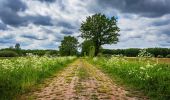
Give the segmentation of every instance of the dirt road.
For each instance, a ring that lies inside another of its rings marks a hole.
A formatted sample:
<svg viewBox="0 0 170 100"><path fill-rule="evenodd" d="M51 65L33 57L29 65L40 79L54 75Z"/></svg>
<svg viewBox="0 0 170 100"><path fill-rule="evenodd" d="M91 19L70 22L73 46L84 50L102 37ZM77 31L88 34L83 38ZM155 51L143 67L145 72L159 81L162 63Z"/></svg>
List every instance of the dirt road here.
<svg viewBox="0 0 170 100"><path fill-rule="evenodd" d="M27 99L44 100L143 100L147 98L141 97L136 95L136 96L129 95L130 93L120 86L119 86L111 80L108 76L103 73L98 69L90 64L84 60L80 59L77 60L56 76L50 79L47 85L38 91L33 92L31 95L31 96L26 97Z"/></svg>

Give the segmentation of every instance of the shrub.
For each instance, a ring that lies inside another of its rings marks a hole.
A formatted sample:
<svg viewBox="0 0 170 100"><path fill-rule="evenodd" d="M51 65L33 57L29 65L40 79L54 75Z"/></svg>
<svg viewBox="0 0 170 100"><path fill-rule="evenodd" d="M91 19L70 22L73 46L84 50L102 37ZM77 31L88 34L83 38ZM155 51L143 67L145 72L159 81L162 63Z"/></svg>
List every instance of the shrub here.
<svg viewBox="0 0 170 100"><path fill-rule="evenodd" d="M144 57L149 58L154 56L150 53L145 50L147 49L141 49L138 55L138 57Z"/></svg>
<svg viewBox="0 0 170 100"><path fill-rule="evenodd" d="M156 56L159 58L163 58L163 56L161 55Z"/></svg>
<svg viewBox="0 0 170 100"><path fill-rule="evenodd" d="M0 57L15 57L19 55L14 51L0 51Z"/></svg>
<svg viewBox="0 0 170 100"><path fill-rule="evenodd" d="M166 57L166 58L170 58L170 54L169 53Z"/></svg>

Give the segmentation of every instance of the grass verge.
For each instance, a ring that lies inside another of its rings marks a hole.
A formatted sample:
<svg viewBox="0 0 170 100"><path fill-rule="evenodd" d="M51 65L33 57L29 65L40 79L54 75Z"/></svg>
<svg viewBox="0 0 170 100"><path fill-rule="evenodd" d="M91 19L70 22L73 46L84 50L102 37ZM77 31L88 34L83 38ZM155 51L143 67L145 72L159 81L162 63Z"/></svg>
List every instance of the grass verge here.
<svg viewBox="0 0 170 100"><path fill-rule="evenodd" d="M123 82L128 86L133 87L131 88L137 89L142 91L152 99L155 100L169 100L170 96L170 64L159 64L151 63L148 61L127 61L126 59L118 57L113 57L109 59L107 58L94 58L87 61L89 61L94 64L96 65L100 65L98 67L104 72L108 74L112 79L116 79Z"/></svg>
<svg viewBox="0 0 170 100"><path fill-rule="evenodd" d="M17 95L21 94L26 93L33 87L37 87L35 85L41 82L45 79L49 77L63 69L76 58L74 57L46 57L30 56L28 57L21 57L14 59L0 59L0 100L9 100L14 99Z"/></svg>

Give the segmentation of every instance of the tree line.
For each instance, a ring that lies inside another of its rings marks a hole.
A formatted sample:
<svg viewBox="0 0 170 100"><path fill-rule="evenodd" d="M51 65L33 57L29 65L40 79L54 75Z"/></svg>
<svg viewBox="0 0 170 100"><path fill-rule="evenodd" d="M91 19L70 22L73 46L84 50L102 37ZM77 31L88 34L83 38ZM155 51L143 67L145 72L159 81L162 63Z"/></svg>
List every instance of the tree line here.
<svg viewBox="0 0 170 100"><path fill-rule="evenodd" d="M82 22L79 31L80 29L81 34L80 37L85 40L80 45L76 37L72 36L65 36L63 40L62 39L61 44L59 47L59 51L55 50L22 50L19 43L16 44L14 48L12 47L0 50L0 56L24 56L30 53L35 55L44 56L42 55L59 56L71 56L75 55L80 56L85 56L90 55L91 57L101 55L101 54L108 55L122 54L122 55L130 57L136 57L138 54L140 50L141 49L136 48L124 49L118 49L114 50L104 49L103 50L102 45L107 44L116 44L119 40L119 38L117 38L121 35L117 32L121 31L117 25L117 20L115 16L111 17L107 17L103 14L99 13L91 16L88 16L85 21ZM147 51L152 54L156 57L166 57L169 53L170 55L170 49L164 48L148 48ZM81 48L81 52L78 51L78 48Z"/></svg>
<svg viewBox="0 0 170 100"><path fill-rule="evenodd" d="M44 56L44 55L51 56L58 56L59 55L59 51L55 50L40 50L36 49L38 50L34 50L28 49L29 50L21 49L21 48L19 43L16 43L14 48L13 46L12 46L8 48L0 49L0 57L10 57L25 56L29 55L33 54L31 55Z"/></svg>
<svg viewBox="0 0 170 100"><path fill-rule="evenodd" d="M102 54L107 56L108 54L108 56L111 55L121 55L129 57L137 57L141 49L139 48L130 48L126 49L111 49L113 50L109 49L104 49L102 50ZM153 57L159 57L160 58L165 57L170 58L170 48L145 48L148 53L149 51L150 55L151 53Z"/></svg>

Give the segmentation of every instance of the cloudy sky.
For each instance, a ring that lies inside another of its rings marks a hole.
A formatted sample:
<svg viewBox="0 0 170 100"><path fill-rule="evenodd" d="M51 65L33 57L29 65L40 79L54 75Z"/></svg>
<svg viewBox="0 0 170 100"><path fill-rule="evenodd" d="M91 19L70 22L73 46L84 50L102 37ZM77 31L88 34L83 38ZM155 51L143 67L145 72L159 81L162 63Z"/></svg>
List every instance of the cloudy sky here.
<svg viewBox="0 0 170 100"><path fill-rule="evenodd" d="M118 44L108 45L104 45L103 47L112 49L117 48L136 48L159 47L163 47L170 48L170 0L0 0L0 48L5 48L13 45L16 43L20 43L22 48L27 49L58 49L60 42L64 36L70 35L74 36L78 38L81 43L82 39L76 36L80 35L79 29L81 22L85 20L86 16L92 15L96 13L102 13L108 16L108 17L115 16L118 18L118 25L120 28L120 35Z"/></svg>

